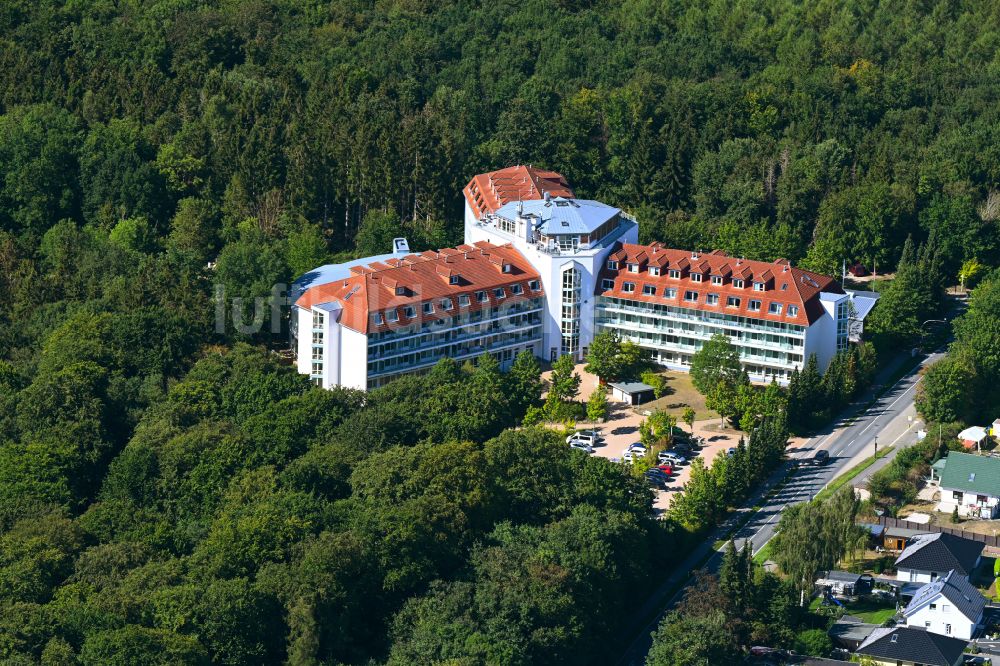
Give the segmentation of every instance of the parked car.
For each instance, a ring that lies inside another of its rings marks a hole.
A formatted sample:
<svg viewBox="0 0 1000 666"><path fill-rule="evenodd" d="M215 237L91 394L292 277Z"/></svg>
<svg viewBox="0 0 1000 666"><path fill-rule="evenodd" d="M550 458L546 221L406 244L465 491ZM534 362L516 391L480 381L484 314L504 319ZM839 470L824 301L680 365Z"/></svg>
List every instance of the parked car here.
<svg viewBox="0 0 1000 666"><path fill-rule="evenodd" d="M818 450L815 454L813 460L815 465L825 465L829 460L829 452L826 450Z"/></svg>
<svg viewBox="0 0 1000 666"><path fill-rule="evenodd" d="M637 442L630 444L627 450L635 452L641 456L646 454L648 450L641 442Z"/></svg>
<svg viewBox="0 0 1000 666"><path fill-rule="evenodd" d="M589 454L594 454L594 448L590 445L583 441L579 440L570 440L569 443L570 448L579 450L584 451Z"/></svg>
<svg viewBox="0 0 1000 666"><path fill-rule="evenodd" d="M666 486L668 480L666 476L661 473L655 473L659 471L654 468L646 471L644 474L644 478L652 485L661 487Z"/></svg>
<svg viewBox="0 0 1000 666"><path fill-rule="evenodd" d="M668 475L672 474L674 470L672 466L668 464L660 464L655 468L660 470L664 473Z"/></svg>
<svg viewBox="0 0 1000 666"><path fill-rule="evenodd" d="M631 463L643 456L634 452L628 449L621 457L621 461L625 463Z"/></svg>
<svg viewBox="0 0 1000 666"><path fill-rule="evenodd" d="M729 447L727 450L727 456L732 457L736 455L737 453L737 448L733 447Z"/></svg>
<svg viewBox="0 0 1000 666"><path fill-rule="evenodd" d="M598 430L583 430L572 434L567 437L567 443L574 441L580 441L592 447L596 446L605 440Z"/></svg>
<svg viewBox="0 0 1000 666"><path fill-rule="evenodd" d="M661 463L669 463L675 465L681 465L686 463L686 457L672 451L663 451L658 456L658 461Z"/></svg>

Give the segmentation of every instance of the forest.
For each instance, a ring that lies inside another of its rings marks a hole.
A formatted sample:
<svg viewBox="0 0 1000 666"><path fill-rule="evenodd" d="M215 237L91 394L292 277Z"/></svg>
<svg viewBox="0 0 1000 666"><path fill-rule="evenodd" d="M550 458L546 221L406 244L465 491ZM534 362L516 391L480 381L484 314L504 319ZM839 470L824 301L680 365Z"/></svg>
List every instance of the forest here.
<svg viewBox="0 0 1000 666"><path fill-rule="evenodd" d="M647 487L608 462L576 455L541 428L512 429L541 401L536 367L525 358L515 374L443 363L428 377L404 380L368 395L314 389L283 361L283 321L252 335L214 326L214 293L257 298L321 263L385 251L392 236L405 235L415 251L461 241L462 186L476 173L522 162L562 171L579 196L600 199L637 215L644 241L774 259L837 275L845 262L896 274L871 322L872 341L879 350L911 342L939 305L941 286L986 277L1000 262L1000 5L986 1L760 0L537 0L489 3L412 0L8 0L0 6L0 662L15 664L603 663L622 622L691 532L675 520L652 521ZM961 330L961 349L991 348L997 280L991 280ZM952 364L936 371L943 389L924 398L939 420L962 418L966 403L947 389L965 376ZM994 353L973 369L984 385L995 386Z"/></svg>

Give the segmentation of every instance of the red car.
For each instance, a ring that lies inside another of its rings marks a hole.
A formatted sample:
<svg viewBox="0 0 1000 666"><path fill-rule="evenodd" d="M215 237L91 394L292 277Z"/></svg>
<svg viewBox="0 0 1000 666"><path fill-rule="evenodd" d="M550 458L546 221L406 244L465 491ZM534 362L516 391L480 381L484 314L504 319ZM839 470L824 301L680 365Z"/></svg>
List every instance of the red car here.
<svg viewBox="0 0 1000 666"><path fill-rule="evenodd" d="M666 464L662 464L655 467L668 475L672 474L673 470L671 465Z"/></svg>

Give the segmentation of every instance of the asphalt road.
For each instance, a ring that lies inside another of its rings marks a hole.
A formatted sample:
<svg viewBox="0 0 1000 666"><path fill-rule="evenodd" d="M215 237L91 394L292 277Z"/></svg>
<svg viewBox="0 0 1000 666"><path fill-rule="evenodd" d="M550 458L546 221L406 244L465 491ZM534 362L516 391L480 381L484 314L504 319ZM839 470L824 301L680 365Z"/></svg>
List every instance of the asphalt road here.
<svg viewBox="0 0 1000 666"><path fill-rule="evenodd" d="M928 355L916 368L907 373L887 390L868 408L830 426L828 430L810 439L800 449L788 451L791 461L809 461L820 448L830 452L830 461L824 466L801 465L779 492L761 501L752 498L747 505L760 507L733 537L739 548L751 543L755 554L773 537L782 511L787 505L810 500L835 477L852 467L866 455L874 454L876 438L880 447L894 445L898 448L912 443L916 437L913 405L920 369L942 357L942 353ZM618 662L622 666L643 664L652 642L651 634L665 614L682 595L682 588L667 604L665 609L638 635ZM691 560L700 561L704 551L695 551L664 585L671 585L681 577L688 578ZM715 573L722 563L722 550L713 553L703 568ZM859 482L887 462L891 453L856 478ZM711 545L719 538L718 531L708 540ZM746 517L745 511L732 520L739 521ZM729 529L724 525L720 530L723 535Z"/></svg>

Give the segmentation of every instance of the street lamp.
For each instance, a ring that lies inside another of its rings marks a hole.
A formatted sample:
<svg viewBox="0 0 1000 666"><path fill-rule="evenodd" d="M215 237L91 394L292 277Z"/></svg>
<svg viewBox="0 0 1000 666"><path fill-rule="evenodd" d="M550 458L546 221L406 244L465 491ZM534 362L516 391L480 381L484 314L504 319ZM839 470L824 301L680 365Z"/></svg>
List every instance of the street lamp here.
<svg viewBox="0 0 1000 666"><path fill-rule="evenodd" d="M874 438L874 451L873 460L877 460L877 443L878 445L877 438L877 434Z"/></svg>

